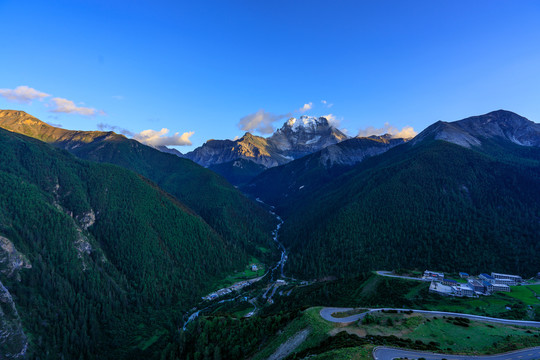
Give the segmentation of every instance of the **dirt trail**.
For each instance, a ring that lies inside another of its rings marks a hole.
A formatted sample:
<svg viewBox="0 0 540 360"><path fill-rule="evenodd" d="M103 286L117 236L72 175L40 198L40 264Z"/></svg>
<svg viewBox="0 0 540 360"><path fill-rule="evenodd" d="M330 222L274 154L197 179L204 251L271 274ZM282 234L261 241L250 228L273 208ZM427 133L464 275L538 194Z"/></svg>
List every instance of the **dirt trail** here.
<svg viewBox="0 0 540 360"><path fill-rule="evenodd" d="M304 342L308 335L309 335L310 329L306 328L293 336L279 347L267 360L280 360L284 358L290 354L303 342Z"/></svg>

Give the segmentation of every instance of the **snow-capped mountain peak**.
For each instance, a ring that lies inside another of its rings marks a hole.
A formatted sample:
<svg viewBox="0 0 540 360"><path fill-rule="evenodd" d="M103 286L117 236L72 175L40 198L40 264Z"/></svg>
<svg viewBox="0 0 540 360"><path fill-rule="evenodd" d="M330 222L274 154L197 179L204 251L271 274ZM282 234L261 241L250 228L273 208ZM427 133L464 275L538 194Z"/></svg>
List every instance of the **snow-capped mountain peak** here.
<svg viewBox="0 0 540 360"><path fill-rule="evenodd" d="M280 130L284 130L285 128L289 128L293 131L298 131L302 130L307 131L315 131L319 126L325 127L329 126L328 120L323 117L319 117L319 118L306 115L302 115L299 119L293 117L288 120Z"/></svg>

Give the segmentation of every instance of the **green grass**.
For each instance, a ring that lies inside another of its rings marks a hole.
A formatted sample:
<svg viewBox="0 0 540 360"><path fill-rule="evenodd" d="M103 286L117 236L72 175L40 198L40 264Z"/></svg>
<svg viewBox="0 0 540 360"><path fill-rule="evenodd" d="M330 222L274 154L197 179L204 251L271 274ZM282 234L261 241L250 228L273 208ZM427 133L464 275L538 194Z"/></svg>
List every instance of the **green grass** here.
<svg viewBox="0 0 540 360"><path fill-rule="evenodd" d="M255 278L264 275L266 269L264 264L260 262L257 258L251 257L250 261L245 267L243 271L238 271L232 274L230 274L222 280L215 282L213 288L217 290L223 288L230 286L238 282ZM257 265L258 269L257 271L251 271L251 265L253 264Z"/></svg>
<svg viewBox="0 0 540 360"><path fill-rule="evenodd" d="M442 317L434 318L421 315L385 314L373 314L375 322L368 325L360 324L356 326L365 330L367 335L382 335L386 336L393 335L414 340L419 340L425 343L434 342L438 343L441 350L456 353L479 354L491 354L513 349L540 345L540 330L471 321L468 327L456 325L453 320L443 319Z"/></svg>
<svg viewBox="0 0 540 360"><path fill-rule="evenodd" d="M530 288L534 285L527 286L511 286L511 292L506 294L509 296L517 299L521 301L527 305L540 305L540 301L535 296L535 291ZM540 287L535 286L536 290L540 293Z"/></svg>
<svg viewBox="0 0 540 360"><path fill-rule="evenodd" d="M333 328L332 324L322 319L319 314L321 307L314 307L304 311L301 316L296 319L285 328L282 333L275 337L263 350L253 357L254 360L265 359L272 355L280 345L299 332L307 328L310 328L310 333L305 341L296 348L295 351L300 351L304 349L318 345L323 339L327 337L328 332Z"/></svg>
<svg viewBox="0 0 540 360"><path fill-rule="evenodd" d="M346 348L334 350L329 351L315 356L309 359L322 360L372 360L373 358L372 354L374 346L372 345L366 345L366 346L351 348Z"/></svg>

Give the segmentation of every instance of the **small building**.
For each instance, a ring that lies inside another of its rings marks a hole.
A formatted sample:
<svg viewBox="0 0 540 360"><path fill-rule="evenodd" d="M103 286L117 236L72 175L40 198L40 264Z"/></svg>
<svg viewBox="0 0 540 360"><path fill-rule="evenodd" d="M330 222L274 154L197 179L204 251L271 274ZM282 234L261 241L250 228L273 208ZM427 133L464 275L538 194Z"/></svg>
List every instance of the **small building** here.
<svg viewBox="0 0 540 360"><path fill-rule="evenodd" d="M423 277L426 279L428 279L436 281L442 281L444 278L444 273L442 273L426 270L424 273Z"/></svg>
<svg viewBox="0 0 540 360"><path fill-rule="evenodd" d="M490 275L485 273L481 273L479 276L479 278L488 282L492 284L495 283L495 279L491 276Z"/></svg>
<svg viewBox="0 0 540 360"><path fill-rule="evenodd" d="M444 285L451 286L457 286L458 284L459 283L455 280L445 278L445 279L442 280L442 284Z"/></svg>
<svg viewBox="0 0 540 360"><path fill-rule="evenodd" d="M495 284L498 284L510 286L515 286L516 284L516 282L514 280L510 279L496 279L494 280Z"/></svg>
<svg viewBox="0 0 540 360"><path fill-rule="evenodd" d="M505 284L493 284L493 292L509 292L511 291L509 286Z"/></svg>
<svg viewBox="0 0 540 360"><path fill-rule="evenodd" d="M450 296L454 294L454 290L452 287L444 285L440 282L432 281L429 288L429 292L432 292L437 293L444 296Z"/></svg>
<svg viewBox="0 0 540 360"><path fill-rule="evenodd" d="M489 294L493 293L494 289L493 284L485 280L483 280L482 283L485 289L485 293L488 294Z"/></svg>
<svg viewBox="0 0 540 360"><path fill-rule="evenodd" d="M459 274L460 278L465 279L469 278L469 274L464 272L459 272Z"/></svg>
<svg viewBox="0 0 540 360"><path fill-rule="evenodd" d="M462 284L464 285L455 286L453 287L455 296L464 297L473 297L476 295L475 294L472 288L467 285L469 284Z"/></svg>
<svg viewBox="0 0 540 360"><path fill-rule="evenodd" d="M483 284L480 281L472 279L468 279L468 284L474 292L483 294L485 293L485 289Z"/></svg>
<svg viewBox="0 0 540 360"><path fill-rule="evenodd" d="M258 271L258 269L257 265L253 264L251 266L251 270L255 272L256 271Z"/></svg>
<svg viewBox="0 0 540 360"><path fill-rule="evenodd" d="M512 281L513 283L512 285L517 285L515 284L523 282L522 276L506 274L497 273L493 273L492 271L491 276L496 280L501 280ZM512 284L507 283L507 285L511 285Z"/></svg>
<svg viewBox="0 0 540 360"><path fill-rule="evenodd" d="M538 272L536 277L539 279L540 279L540 272Z"/></svg>

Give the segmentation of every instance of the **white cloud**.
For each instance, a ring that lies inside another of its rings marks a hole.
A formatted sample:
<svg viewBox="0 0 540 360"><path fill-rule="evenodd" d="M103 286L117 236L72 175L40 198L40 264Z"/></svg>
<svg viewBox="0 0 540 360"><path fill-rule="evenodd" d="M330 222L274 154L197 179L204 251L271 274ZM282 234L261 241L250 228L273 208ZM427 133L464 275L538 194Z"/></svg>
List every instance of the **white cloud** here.
<svg viewBox="0 0 540 360"><path fill-rule="evenodd" d="M325 100L321 100L321 103L328 108L330 108L335 104L329 103Z"/></svg>
<svg viewBox="0 0 540 360"><path fill-rule="evenodd" d="M303 105L304 106L299 109L297 110L302 113L312 109L313 105L313 103L311 102L309 103L307 103Z"/></svg>
<svg viewBox="0 0 540 360"><path fill-rule="evenodd" d="M30 103L34 100L37 99L41 101L45 98L51 96L51 95L45 93L29 87L27 86L19 86L14 89L0 89L0 96L4 97L8 100L17 102L22 103Z"/></svg>
<svg viewBox="0 0 540 360"><path fill-rule="evenodd" d="M329 114L321 116L325 118L328 120L329 124L336 128L340 125L341 119L338 119L335 115L331 114Z"/></svg>
<svg viewBox="0 0 540 360"><path fill-rule="evenodd" d="M262 134L269 134L274 131L273 124L274 122L287 117L291 114L278 115L268 112L266 112L262 109L261 109L255 113L247 115L241 118L238 124L237 124L240 129L246 131L257 131Z"/></svg>
<svg viewBox="0 0 540 360"><path fill-rule="evenodd" d="M98 123L97 126L98 130L103 131L114 131L114 132L122 134L126 136L133 137L135 134L129 130L115 125L111 125L106 123Z"/></svg>
<svg viewBox="0 0 540 360"><path fill-rule="evenodd" d="M104 111L97 110L93 108L85 107L77 107L73 101L62 98L53 98L50 100L54 103L52 104L53 108L50 112L65 113L76 113L82 115L88 116L92 116L97 114L101 115L105 115Z"/></svg>
<svg viewBox="0 0 540 360"><path fill-rule="evenodd" d="M402 128L401 131L395 134L393 134L395 138L412 138L416 136L417 134L417 132L410 126L406 126Z"/></svg>
<svg viewBox="0 0 540 360"><path fill-rule="evenodd" d="M133 136L134 139L140 142L154 147L159 146L174 146L193 145L189 138L194 134L194 131L186 132L181 135L177 132L170 136L165 135L169 133L169 129L163 128L159 131L153 130L151 129L145 130Z"/></svg>
<svg viewBox="0 0 540 360"><path fill-rule="evenodd" d="M410 126L405 126L400 130L394 126L390 125L387 121L382 128L377 128L370 126L365 129L361 129L358 134L358 137L366 137L372 135L377 135L390 134L394 138L411 138L416 136L417 132Z"/></svg>

